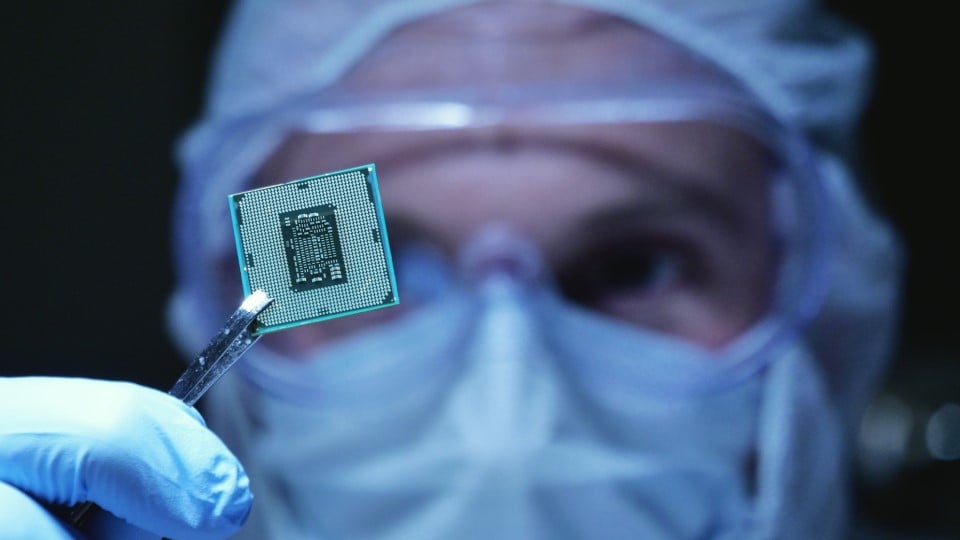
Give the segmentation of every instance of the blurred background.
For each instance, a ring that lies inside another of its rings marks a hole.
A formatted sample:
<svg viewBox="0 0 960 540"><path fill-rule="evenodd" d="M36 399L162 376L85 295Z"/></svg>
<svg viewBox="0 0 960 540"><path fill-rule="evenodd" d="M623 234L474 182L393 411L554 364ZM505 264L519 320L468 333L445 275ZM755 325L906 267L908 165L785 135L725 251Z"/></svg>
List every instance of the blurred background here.
<svg viewBox="0 0 960 540"><path fill-rule="evenodd" d="M2 125L0 151L3 240L0 273L3 285L5 349L0 356L0 375L55 374L129 380L166 390L184 367L166 336L163 313L173 283L168 241L170 209L177 180L171 149L177 137L199 111L212 46L229 5L225 0L158 2L21 2L6 10L0 35ZM869 33L877 48L875 87L862 130L862 161L866 189L875 206L892 219L908 249L901 338L884 392L869 410L859 438L856 506L866 528L906 538L960 538L960 461L938 460L936 438L942 419L960 422L960 399L960 341L957 330L958 289L957 224L958 203L948 197L949 178L956 178L953 127L957 125L956 83L948 82L954 29L925 2L887 4L862 0L831 0L825 4Z"/></svg>

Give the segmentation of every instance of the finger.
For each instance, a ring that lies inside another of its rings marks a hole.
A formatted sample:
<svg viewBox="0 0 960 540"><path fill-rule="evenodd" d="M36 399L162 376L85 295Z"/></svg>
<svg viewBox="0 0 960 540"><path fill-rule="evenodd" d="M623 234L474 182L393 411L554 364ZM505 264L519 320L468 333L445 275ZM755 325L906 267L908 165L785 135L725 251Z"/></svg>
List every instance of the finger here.
<svg viewBox="0 0 960 540"><path fill-rule="evenodd" d="M0 538L11 540L32 540L36 539L53 540L76 540L80 538L72 529L57 520L44 509L39 503L18 489L4 482L0 482Z"/></svg>

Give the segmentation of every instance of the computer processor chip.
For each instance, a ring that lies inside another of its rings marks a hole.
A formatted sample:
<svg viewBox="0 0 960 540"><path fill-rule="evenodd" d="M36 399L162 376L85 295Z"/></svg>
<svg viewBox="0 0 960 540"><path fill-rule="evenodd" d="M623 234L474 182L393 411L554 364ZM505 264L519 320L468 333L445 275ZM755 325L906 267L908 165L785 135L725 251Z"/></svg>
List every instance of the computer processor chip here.
<svg viewBox="0 0 960 540"><path fill-rule="evenodd" d="M396 283L379 194L375 165L364 166L229 195L229 199L244 291L247 295L261 288L275 301L258 316L256 333L264 333L397 304Z"/></svg>

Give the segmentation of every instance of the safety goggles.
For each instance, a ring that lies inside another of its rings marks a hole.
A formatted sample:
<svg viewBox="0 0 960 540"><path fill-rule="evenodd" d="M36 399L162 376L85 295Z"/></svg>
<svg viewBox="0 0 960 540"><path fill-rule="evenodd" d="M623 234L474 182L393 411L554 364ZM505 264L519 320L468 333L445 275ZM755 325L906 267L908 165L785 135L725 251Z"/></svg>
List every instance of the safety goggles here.
<svg viewBox="0 0 960 540"><path fill-rule="evenodd" d="M269 183L306 175L308 171L349 165L358 159L378 162L402 307L391 314L371 314L302 328L317 338L302 337L300 351L282 346L290 338L281 333L271 338L283 353L241 369L260 383L288 369L273 369L279 362L294 364L310 350L399 324L461 293L488 271L534 273L532 279L578 309L719 352L732 344L742 350L741 337L763 322L762 338L751 337L752 358L722 368L741 377L760 369L770 350L792 341L817 310L824 291L830 247L829 218L820 177L804 141L743 102L678 92L671 97L622 102L567 102L562 108L570 115L524 112L443 102L360 104L354 109L342 103L301 115L253 181ZM576 154L578 148L600 147L625 170L619 175L644 187L637 192L627 189L641 204L623 206L614 198L591 200L599 182L582 174L556 184L530 177L542 173L562 177L555 167L538 170L535 161L519 176L516 169L501 170L503 178L456 177L456 167L417 169L425 162L478 149L495 149L502 143ZM505 228L531 248L502 253L473 242L477 234L446 234L463 220L462 214L483 205L456 199L465 182L473 184L473 196L505 188L505 200L480 208L473 233L491 226ZM577 199L601 214L608 202L612 221L595 221L596 230L570 223L577 211ZM719 336L690 324L708 315L718 322L740 316L739 330ZM666 149L676 154L661 168L654 153ZM708 156L689 156L696 166L684 167L684 154L700 149ZM770 267L752 260L759 251L767 251ZM572 192L558 199L546 190L558 186ZM745 315L738 302L756 306ZM528 190L509 187L528 183L535 186ZM721 183L701 193L693 188ZM276 386L296 386L296 377ZM511 207L495 217L497 205ZM739 149L754 156L750 159L736 155ZM565 229L551 238L549 228ZM464 113L454 120L451 109ZM609 115L596 114L609 105ZM644 205L645 198L661 203ZM697 136L709 141L698 146ZM631 162L631 151L641 158ZM552 202L567 210L557 212Z"/></svg>

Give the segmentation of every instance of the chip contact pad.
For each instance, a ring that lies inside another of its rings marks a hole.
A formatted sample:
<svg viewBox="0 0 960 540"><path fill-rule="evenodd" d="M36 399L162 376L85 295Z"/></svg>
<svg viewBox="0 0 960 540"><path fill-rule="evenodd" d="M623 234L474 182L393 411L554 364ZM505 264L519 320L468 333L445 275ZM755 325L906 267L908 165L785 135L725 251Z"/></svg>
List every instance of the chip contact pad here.
<svg viewBox="0 0 960 540"><path fill-rule="evenodd" d="M334 285L345 282L344 265L336 219L335 208L331 204L285 212L279 215L283 240L291 282L291 289L300 292L320 287Z"/></svg>

